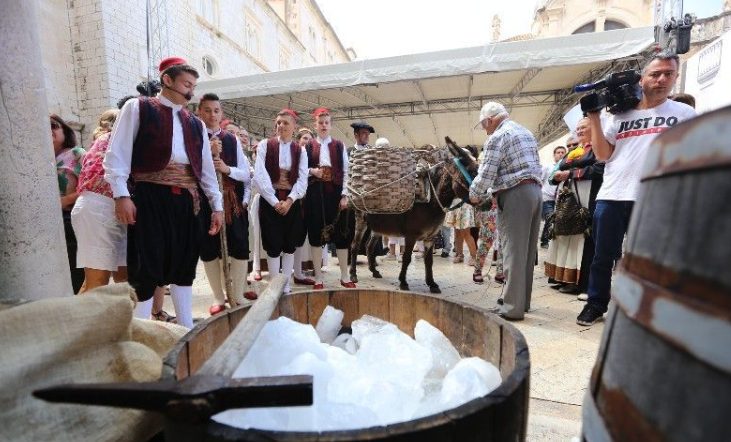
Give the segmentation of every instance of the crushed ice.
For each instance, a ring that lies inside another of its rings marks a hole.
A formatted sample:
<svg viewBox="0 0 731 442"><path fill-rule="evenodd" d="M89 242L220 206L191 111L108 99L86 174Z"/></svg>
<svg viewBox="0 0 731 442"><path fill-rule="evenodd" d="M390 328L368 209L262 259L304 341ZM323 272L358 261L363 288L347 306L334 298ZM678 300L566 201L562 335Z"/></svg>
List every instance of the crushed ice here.
<svg viewBox="0 0 731 442"><path fill-rule="evenodd" d="M313 375L314 406L305 407L254 408L229 410L213 416L214 420L234 427L286 431L325 431L364 428L411 420L450 409L487 394L499 386L502 380L498 368L477 357L462 358L448 339L440 330L423 320L417 322L413 339L393 324L367 314L352 323L352 334L339 334L344 313L328 305L315 327L282 317L267 323L246 357L235 372L233 378L305 374Z"/></svg>

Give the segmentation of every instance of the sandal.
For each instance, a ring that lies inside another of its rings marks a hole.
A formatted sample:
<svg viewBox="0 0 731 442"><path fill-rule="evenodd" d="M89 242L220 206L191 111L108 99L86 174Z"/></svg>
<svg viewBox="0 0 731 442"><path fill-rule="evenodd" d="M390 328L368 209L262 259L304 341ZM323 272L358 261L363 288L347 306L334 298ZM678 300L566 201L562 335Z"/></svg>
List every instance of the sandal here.
<svg viewBox="0 0 731 442"><path fill-rule="evenodd" d="M175 323L176 321L176 317L169 314L163 310L160 310L160 311L156 313L152 313L151 315L154 320L165 322Z"/></svg>
<svg viewBox="0 0 731 442"><path fill-rule="evenodd" d="M484 283L484 278L483 278L481 270L478 270L476 269L473 274L473 282L477 284L481 284Z"/></svg>

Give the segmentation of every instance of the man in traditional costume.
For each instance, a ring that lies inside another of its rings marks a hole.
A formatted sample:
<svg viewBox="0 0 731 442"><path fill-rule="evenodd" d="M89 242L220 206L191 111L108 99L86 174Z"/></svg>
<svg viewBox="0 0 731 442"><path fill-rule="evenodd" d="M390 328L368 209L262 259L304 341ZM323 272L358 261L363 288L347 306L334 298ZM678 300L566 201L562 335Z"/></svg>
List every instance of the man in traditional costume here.
<svg viewBox="0 0 731 442"><path fill-rule="evenodd" d="M159 67L162 92L156 97L141 97L127 102L121 110L113 129L107 154L104 161L105 179L111 186L115 202L115 214L120 222L128 225L128 248L127 259L130 284L135 288L139 302L135 315L149 318L153 294L156 287L170 284L170 290L179 324L192 328L192 284L199 255L200 239L200 197L198 189L202 189L212 208L209 235L216 235L223 221L222 198L218 188L209 142L203 123L184 107L192 99L198 76L198 72L181 58L171 57L161 61ZM128 181L131 177L133 181L133 193L128 190Z"/></svg>
<svg viewBox="0 0 731 442"><path fill-rule="evenodd" d="M246 275L249 256L248 231L248 218L247 211L251 187L251 175L248 160L244 154L240 141L234 133L221 129L221 122L223 113L219 98L215 93L207 93L199 100L198 115L205 123L213 157L214 167L221 175L223 182L223 200L227 249L230 266L228 271L231 282L232 297L238 303L243 302L243 297L252 300L258 298L254 291L245 291L247 287ZM226 300L221 279L226 277L222 272L226 263L222 263L221 242L220 233L213 236L202 234L200 255L214 298L214 303L209 309L209 314L214 315L224 310ZM205 232L209 227L207 220L210 213L210 205L201 204L202 227Z"/></svg>
<svg viewBox="0 0 731 442"><path fill-rule="evenodd" d="M350 279L347 259L351 242L353 238L352 220L347 211L347 193L348 159L346 150L342 142L331 137L330 133L331 125L330 111L325 108L318 108L313 113L317 135L306 147L309 164L309 182L305 202L307 233L315 274L314 290L324 288L321 266L322 247L328 242L322 234L327 225L332 234L328 241L334 242L341 272L340 283L345 288L356 288L355 284Z"/></svg>
<svg viewBox="0 0 731 442"><path fill-rule="evenodd" d="M284 109L276 116L275 127L277 136L263 140L258 144L254 171L254 181L260 192L259 214L262 245L268 256L267 263L270 275L282 272L288 280L283 292L291 292L290 280L292 275L295 249L303 244L306 232L303 217L301 200L305 195L307 189L308 163L306 151L293 139L298 117L292 109Z"/></svg>

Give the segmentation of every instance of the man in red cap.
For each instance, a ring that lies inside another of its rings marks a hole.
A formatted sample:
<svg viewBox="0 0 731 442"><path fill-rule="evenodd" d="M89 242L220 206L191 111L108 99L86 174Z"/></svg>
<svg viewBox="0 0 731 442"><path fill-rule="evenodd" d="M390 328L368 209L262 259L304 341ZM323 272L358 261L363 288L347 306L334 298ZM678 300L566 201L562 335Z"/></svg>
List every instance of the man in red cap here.
<svg viewBox="0 0 731 442"><path fill-rule="evenodd" d="M223 111L218 95L208 92L201 97L198 107L198 115L205 123L212 150L216 171L221 173L223 184L223 201L226 227L225 231L227 243L232 295L236 302L243 303L243 297L252 300L258 298L254 291L246 291L247 283L246 277L249 254L248 224L248 216L247 212L251 186L249 162L236 135L222 128ZM202 235L200 254L209 283L213 293L215 302L209 309L209 314L214 315L225 309L225 299L222 282L221 265L222 254L220 233L214 236ZM210 207L206 204L202 204L201 214L210 213ZM208 230L207 216L203 215L202 222L204 231Z"/></svg>
<svg viewBox="0 0 731 442"><path fill-rule="evenodd" d="M198 72L181 58L167 58L160 63L160 81L163 89L157 97L140 97L136 100L129 100L122 108L114 126L104 163L105 179L110 183L115 201L115 213L120 222L128 225L128 262L129 282L136 290L139 303L135 314L140 317L149 317L152 297L155 287L169 285L179 324L192 328L192 287L200 248L199 187L203 190L212 209L208 234L215 235L220 229L223 219L222 197L218 188L209 142L204 124L186 109L186 105L193 95L198 76ZM131 194L127 185L130 178L135 186Z"/></svg>
<svg viewBox="0 0 731 442"><path fill-rule="evenodd" d="M347 152L342 142L331 137L331 116L328 108L317 108L313 113L317 135L306 147L309 161L309 182L305 202L307 232L315 274L315 282L314 289L324 289L321 267L322 249L326 244L322 237L324 226L333 226L331 241L335 243L341 273L340 282L343 287L355 289L355 284L350 279L347 260L353 229L346 225L350 218L347 212L347 191L348 161Z"/></svg>
<svg viewBox="0 0 731 442"><path fill-rule="evenodd" d="M258 144L254 170L254 183L260 191L259 214L262 245L268 256L267 263L270 274L283 273L287 279L284 293L291 292L290 279L293 273L294 255L295 249L304 243L305 230L300 201L307 191L308 163L306 151L293 138L297 123L297 115L292 109L284 109L278 113L275 122L276 137L263 140Z"/></svg>

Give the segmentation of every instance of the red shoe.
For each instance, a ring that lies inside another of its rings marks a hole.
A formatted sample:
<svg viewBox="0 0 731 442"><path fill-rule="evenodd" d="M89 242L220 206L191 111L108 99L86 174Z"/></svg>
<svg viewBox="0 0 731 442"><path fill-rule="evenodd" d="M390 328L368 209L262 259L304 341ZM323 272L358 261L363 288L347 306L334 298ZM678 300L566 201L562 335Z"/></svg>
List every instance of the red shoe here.
<svg viewBox="0 0 731 442"><path fill-rule="evenodd" d="M212 317L213 316L222 312L226 309L226 305L211 305L209 309L209 313Z"/></svg>
<svg viewBox="0 0 731 442"><path fill-rule="evenodd" d="M251 301L258 299L258 296L256 292L252 291L248 291L244 293L244 298L246 298L248 300L253 300Z"/></svg>
<svg viewBox="0 0 731 442"><path fill-rule="evenodd" d="M324 289L324 284L322 283L315 283L312 288L314 290L320 290Z"/></svg>
<svg viewBox="0 0 731 442"><path fill-rule="evenodd" d="M316 285L314 280L310 278L300 278L294 277L294 283L300 285Z"/></svg>
<svg viewBox="0 0 731 442"><path fill-rule="evenodd" d="M340 283L343 287L348 288L356 288L356 284L354 282L350 281L346 282L342 281L340 281Z"/></svg>

